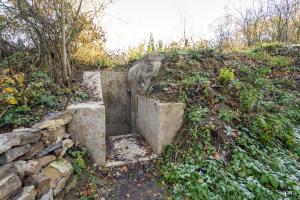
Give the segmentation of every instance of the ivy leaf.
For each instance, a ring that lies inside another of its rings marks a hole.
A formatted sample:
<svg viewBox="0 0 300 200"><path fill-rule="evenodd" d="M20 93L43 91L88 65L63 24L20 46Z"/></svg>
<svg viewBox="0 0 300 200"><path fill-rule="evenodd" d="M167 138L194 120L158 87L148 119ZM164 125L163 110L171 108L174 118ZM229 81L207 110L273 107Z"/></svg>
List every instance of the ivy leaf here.
<svg viewBox="0 0 300 200"><path fill-rule="evenodd" d="M260 182L265 185L266 184L270 183L269 182L269 179L267 175L265 174L263 174L260 179Z"/></svg>
<svg viewBox="0 0 300 200"><path fill-rule="evenodd" d="M277 189L279 187L279 183L277 179L273 176L269 176L269 178L270 182L273 187L273 188Z"/></svg>

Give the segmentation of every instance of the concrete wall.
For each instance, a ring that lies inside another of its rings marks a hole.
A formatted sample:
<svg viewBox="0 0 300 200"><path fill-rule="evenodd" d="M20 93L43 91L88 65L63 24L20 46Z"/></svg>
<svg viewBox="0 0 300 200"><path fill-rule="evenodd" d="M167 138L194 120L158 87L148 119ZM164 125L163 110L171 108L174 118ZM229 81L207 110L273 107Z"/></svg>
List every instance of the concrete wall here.
<svg viewBox="0 0 300 200"><path fill-rule="evenodd" d="M106 136L130 134L131 119L130 114L130 98L129 94L127 90L128 87L127 82L127 73L123 72L118 72L102 71L101 74L102 94L104 103L106 110Z"/></svg>
<svg viewBox="0 0 300 200"><path fill-rule="evenodd" d="M136 130L136 118L138 107L138 95L145 95L151 85L151 80L152 82L153 78L157 76L161 67L162 61L164 58L164 56L157 54L150 54L138 61L133 64L128 73L128 87L131 93L131 116L132 122L131 126L134 133Z"/></svg>
<svg viewBox="0 0 300 200"><path fill-rule="evenodd" d="M164 146L171 144L182 124L184 115L185 103L160 103L152 99L147 98L138 96L138 107L136 123L137 130L147 141L150 145L153 151L158 154L162 153Z"/></svg>
<svg viewBox="0 0 300 200"><path fill-rule="evenodd" d="M81 145L86 146L95 162L101 165L105 165L106 159L106 148L105 125L105 107L100 103L93 102L95 103L83 103L69 106L67 109L69 111L73 114L73 118L69 124L69 132L72 138L76 145Z"/></svg>
<svg viewBox="0 0 300 200"><path fill-rule="evenodd" d="M93 92L93 96L96 100L100 102L103 101L102 92L101 79L100 72L98 71L85 71L83 75L83 80L82 85L87 88Z"/></svg>

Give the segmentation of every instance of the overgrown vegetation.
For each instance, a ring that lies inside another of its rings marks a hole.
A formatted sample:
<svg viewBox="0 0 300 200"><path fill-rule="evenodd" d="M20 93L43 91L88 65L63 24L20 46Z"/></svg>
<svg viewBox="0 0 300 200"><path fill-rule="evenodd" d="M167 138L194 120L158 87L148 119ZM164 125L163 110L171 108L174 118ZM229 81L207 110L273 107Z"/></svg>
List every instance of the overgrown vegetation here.
<svg viewBox="0 0 300 200"><path fill-rule="evenodd" d="M0 98L0 125L1 129L17 127L18 126L30 126L37 122L49 112L54 111L63 110L69 103L82 101L88 98L88 95L83 92L77 87L70 87L68 88L58 84L54 83L53 79L49 77L46 72L36 69L33 65L29 65L28 71L24 71L24 65L28 66L27 62L22 63L20 60L26 60L29 56L24 55L19 55L13 54L9 57L0 63L0 91L1 89Z"/></svg>
<svg viewBox="0 0 300 200"><path fill-rule="evenodd" d="M149 91L149 95L164 101L181 101L187 104L186 114L183 128L174 144L169 147L160 161L160 171L163 183L168 186L174 199L229 199L292 199L300 199L300 81L300 46L285 46L277 42L296 43L300 42L300 4L298 0L279 1L275 0L255 0L240 10L237 17L227 12L216 28L216 38L212 41L194 41L185 34L180 42L166 45L161 41L156 42L151 34L148 43L144 43L123 53L109 53L104 49L105 37L103 30L94 24L95 18L102 14L107 1L62 0L56 1L0 0L0 132L20 126L28 127L37 122L49 112L62 110L71 103L85 100L89 97L79 87L81 72L88 69L113 68L136 60L149 53L161 53L166 56L162 70ZM82 199L96 199L99 188L98 181L94 169L86 169L85 152L75 151L70 153L73 158L76 178L86 176L89 184L77 195ZM248 51L247 48L256 44L262 44ZM92 9L84 6L93 4ZM207 49L208 45L216 49Z"/></svg>
<svg viewBox="0 0 300 200"><path fill-rule="evenodd" d="M161 100L184 101L187 106L185 122L183 128L174 145L169 146L161 161L162 182L170 186L170 191L175 199L300 199L300 142L299 138L300 108L299 80L294 78L300 74L299 62L300 50L296 55L288 54L286 46L276 45L261 46L244 54L233 53L220 55L211 50L201 50L185 52L175 51L166 55L162 71L151 88L150 95ZM167 94L161 91L172 91Z"/></svg>

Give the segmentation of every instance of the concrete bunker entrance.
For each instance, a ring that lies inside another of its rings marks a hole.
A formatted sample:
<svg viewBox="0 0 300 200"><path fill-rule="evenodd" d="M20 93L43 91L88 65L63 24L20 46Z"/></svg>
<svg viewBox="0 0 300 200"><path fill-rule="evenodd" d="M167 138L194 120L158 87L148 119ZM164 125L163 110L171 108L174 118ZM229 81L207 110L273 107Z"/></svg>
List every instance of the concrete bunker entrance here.
<svg viewBox="0 0 300 200"><path fill-rule="evenodd" d="M73 112L74 120L70 124L75 144L87 147L95 161L100 165L104 165L111 167L154 159L156 155L162 153L164 146L171 144L182 124L184 114L185 104L181 103L162 103L156 100L145 97L144 93L151 84L151 80L159 71L161 60L160 59L149 57L150 61L144 60L136 63L128 72L98 71L84 73L83 85L88 88L92 89L94 94L98 97L99 101L70 106L69 110Z"/></svg>
<svg viewBox="0 0 300 200"><path fill-rule="evenodd" d="M101 82L102 90L103 102L105 106L106 124L106 136L113 136L129 134L132 132L131 127L131 94L128 90L127 77L127 72L120 72L102 71L101 74Z"/></svg>
<svg viewBox="0 0 300 200"><path fill-rule="evenodd" d="M154 158L156 154L162 153L164 146L170 144L173 140L177 131L181 126L185 105L181 103L161 103L158 101L141 96L139 92L139 86L134 83L135 79L129 78L130 75L126 72L121 72L101 71L101 82L103 101L105 108L107 147L107 166L119 165L125 162L141 161Z"/></svg>

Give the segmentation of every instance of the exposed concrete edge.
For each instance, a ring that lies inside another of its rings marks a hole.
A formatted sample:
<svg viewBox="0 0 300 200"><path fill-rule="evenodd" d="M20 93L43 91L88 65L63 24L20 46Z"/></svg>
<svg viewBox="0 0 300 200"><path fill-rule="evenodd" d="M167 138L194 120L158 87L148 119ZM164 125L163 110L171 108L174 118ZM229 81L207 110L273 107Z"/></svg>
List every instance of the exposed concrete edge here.
<svg viewBox="0 0 300 200"><path fill-rule="evenodd" d="M93 105L95 106L104 105L102 101L97 101L95 102L85 102L74 104L71 105L67 107L67 111L72 113L74 111L70 111L73 109L84 108L92 108L89 106Z"/></svg>
<svg viewBox="0 0 300 200"><path fill-rule="evenodd" d="M83 86L89 89L93 92L93 97L97 99L99 101L103 101L102 88L101 79L101 75L100 71L84 71L83 75L83 79L82 86Z"/></svg>
<svg viewBox="0 0 300 200"><path fill-rule="evenodd" d="M138 132L145 138L150 145L153 151L157 154L161 154L163 151L165 146L172 143L178 131L181 127L183 122L184 115L184 111L186 106L184 103L161 103L157 100L149 98L142 96L138 96L138 117L136 121L137 125ZM141 101L148 108L141 108ZM146 113L139 113L144 111Z"/></svg>
<svg viewBox="0 0 300 200"><path fill-rule="evenodd" d="M106 144L105 121L105 107L103 102L86 102L84 103L74 104L70 106L66 109L73 114L73 118L69 124L69 132L73 140L77 146L81 145L86 147L89 151L93 159L97 164L102 165L106 165Z"/></svg>
<svg viewBox="0 0 300 200"><path fill-rule="evenodd" d="M159 156L155 154L153 155L152 155L146 158L139 158L135 160L131 161L120 161L106 162L108 163L104 166L109 167L116 167L125 165L132 164L140 162L144 162L153 160L157 158Z"/></svg>

